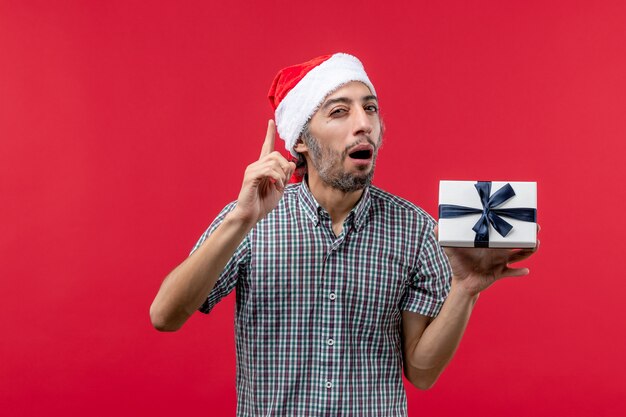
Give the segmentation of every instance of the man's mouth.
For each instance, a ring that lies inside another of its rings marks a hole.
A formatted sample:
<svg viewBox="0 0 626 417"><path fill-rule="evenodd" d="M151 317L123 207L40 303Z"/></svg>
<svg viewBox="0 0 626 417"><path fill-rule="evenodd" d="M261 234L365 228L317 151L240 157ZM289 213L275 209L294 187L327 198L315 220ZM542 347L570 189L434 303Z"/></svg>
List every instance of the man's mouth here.
<svg viewBox="0 0 626 417"><path fill-rule="evenodd" d="M350 158L358 160L368 160L372 158L374 150L371 144L360 144L351 149L348 155Z"/></svg>

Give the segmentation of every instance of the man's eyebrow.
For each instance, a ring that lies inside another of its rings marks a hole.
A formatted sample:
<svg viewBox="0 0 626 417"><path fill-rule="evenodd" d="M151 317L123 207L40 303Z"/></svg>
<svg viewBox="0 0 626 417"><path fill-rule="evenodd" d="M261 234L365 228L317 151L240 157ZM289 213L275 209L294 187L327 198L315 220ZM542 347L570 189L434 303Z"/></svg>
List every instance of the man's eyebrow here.
<svg viewBox="0 0 626 417"><path fill-rule="evenodd" d="M346 104L350 104L351 102L352 101L347 98L343 97L339 97L339 98L330 99L325 102L322 107L322 109L325 109L335 104L340 103Z"/></svg>
<svg viewBox="0 0 626 417"><path fill-rule="evenodd" d="M353 101L345 97L339 97L337 98L329 99L322 105L321 109L326 109L331 106L338 103L349 104ZM364 96L360 101L365 102L373 100L378 101L376 96L374 95L367 95L369 96Z"/></svg>
<svg viewBox="0 0 626 417"><path fill-rule="evenodd" d="M374 100L374 101L378 101L377 97L374 95L369 95L362 98L363 103L364 102Z"/></svg>

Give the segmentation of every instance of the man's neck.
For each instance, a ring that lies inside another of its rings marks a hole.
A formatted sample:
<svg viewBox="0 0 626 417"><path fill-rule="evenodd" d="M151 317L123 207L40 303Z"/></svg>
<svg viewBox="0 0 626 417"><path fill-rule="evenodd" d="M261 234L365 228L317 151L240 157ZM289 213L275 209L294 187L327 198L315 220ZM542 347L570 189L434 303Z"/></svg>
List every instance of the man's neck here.
<svg viewBox="0 0 626 417"><path fill-rule="evenodd" d="M316 174L309 175L305 178L312 194L316 200L330 215L336 235L340 234L343 223L351 211L358 202L362 195L364 190L362 189L347 193L332 187L322 181Z"/></svg>

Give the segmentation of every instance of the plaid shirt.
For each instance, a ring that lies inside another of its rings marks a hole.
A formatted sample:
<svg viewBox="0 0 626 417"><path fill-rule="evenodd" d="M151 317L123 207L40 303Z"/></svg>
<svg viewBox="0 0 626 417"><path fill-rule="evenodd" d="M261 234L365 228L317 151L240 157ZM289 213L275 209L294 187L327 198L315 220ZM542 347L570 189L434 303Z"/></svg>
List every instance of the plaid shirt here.
<svg viewBox="0 0 626 417"><path fill-rule="evenodd" d="M450 273L449 265L433 234L434 221L427 213L409 202L372 186L365 189L362 197L344 222L342 233L338 236L333 233L330 215L316 202L305 182L288 186L277 207L252 229L231 258L200 311L208 313L217 302L236 288L236 332L238 416L407 416L406 396L402 380L401 311L406 310L429 316L437 315L449 291ZM195 251L237 203L231 203L219 215L195 246Z"/></svg>

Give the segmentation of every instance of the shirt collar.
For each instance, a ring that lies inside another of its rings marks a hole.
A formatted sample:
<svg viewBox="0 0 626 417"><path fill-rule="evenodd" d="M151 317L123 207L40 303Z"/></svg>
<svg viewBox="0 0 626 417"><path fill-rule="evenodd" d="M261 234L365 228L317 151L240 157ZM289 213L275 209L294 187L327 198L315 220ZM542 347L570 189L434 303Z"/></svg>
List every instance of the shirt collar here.
<svg viewBox="0 0 626 417"><path fill-rule="evenodd" d="M309 188L305 177L301 182L301 185L299 193L299 202L302 209L316 227L319 225L321 213L325 212L324 208L316 201ZM361 197L353 209L348 217L353 216L354 220L354 225L357 230L360 230L366 222L371 204L370 186L366 186Z"/></svg>

